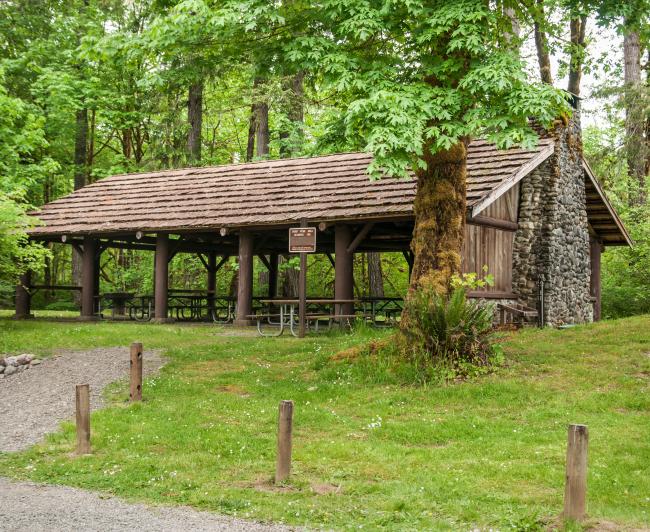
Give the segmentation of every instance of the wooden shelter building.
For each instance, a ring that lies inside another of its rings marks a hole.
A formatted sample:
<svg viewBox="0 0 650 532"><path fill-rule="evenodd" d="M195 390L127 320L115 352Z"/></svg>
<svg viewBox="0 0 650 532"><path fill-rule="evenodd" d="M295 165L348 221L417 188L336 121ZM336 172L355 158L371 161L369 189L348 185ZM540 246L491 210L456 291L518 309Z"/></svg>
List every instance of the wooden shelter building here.
<svg viewBox="0 0 650 532"><path fill-rule="evenodd" d="M268 268L270 297L277 291L278 256L288 252L288 229L303 222L318 228L318 252L328 254L335 266L335 298L353 299L353 254L360 251L401 251L410 262L415 181L390 178L370 180L366 171L372 157L364 153L347 153L314 157L263 161L243 164L149 172L108 177L43 206L36 214L43 224L31 230L31 239L73 245L82 255L81 318L94 319L94 301L99 285L98 263L101 252L109 247L155 251L155 319L168 320L168 262L178 253L200 254L207 271L207 287L214 292L216 271L231 255L239 257L239 284L237 294L237 324L246 324L251 313L254 256L259 256ZM551 279L544 264L563 258L544 248L545 235L567 232L567 221L547 203L578 208L569 225L579 225L581 233L556 249L580 247L579 260L568 259L558 270L581 269L580 286L587 278L587 297L571 284L564 287L593 310L558 316L544 315L545 323L576 322L598 317L600 252L603 246L630 244L629 236L585 161L571 162L577 197L566 198L556 192L565 171L561 168L563 139L543 137L536 148L500 150L484 140L474 140L469 147L467 195L467 222L462 264L465 272L482 272L485 265L494 278L494 285L471 295L536 306L546 281L563 287L564 281ZM16 317L30 315L28 274L16 291Z"/></svg>

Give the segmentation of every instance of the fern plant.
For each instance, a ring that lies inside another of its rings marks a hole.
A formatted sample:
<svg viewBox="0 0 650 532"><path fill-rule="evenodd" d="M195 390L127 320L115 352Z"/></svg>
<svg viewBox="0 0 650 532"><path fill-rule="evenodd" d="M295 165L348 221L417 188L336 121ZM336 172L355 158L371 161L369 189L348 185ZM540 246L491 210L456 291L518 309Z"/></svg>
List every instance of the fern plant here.
<svg viewBox="0 0 650 532"><path fill-rule="evenodd" d="M429 364L448 366L456 374L467 374L474 368L484 368L492 364L498 351L493 344L493 326L494 306L468 298L464 286L456 286L449 296L442 296L432 291L420 290L412 294L406 303L414 324L403 331L409 344L410 351L424 356Z"/></svg>

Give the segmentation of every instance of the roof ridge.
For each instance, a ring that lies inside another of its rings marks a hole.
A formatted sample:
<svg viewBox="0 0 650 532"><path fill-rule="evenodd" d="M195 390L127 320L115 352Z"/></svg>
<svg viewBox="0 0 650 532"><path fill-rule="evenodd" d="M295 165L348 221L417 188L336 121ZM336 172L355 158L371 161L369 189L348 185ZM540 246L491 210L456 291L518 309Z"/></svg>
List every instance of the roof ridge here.
<svg viewBox="0 0 650 532"><path fill-rule="evenodd" d="M222 169L231 167L235 168L245 166L251 166L266 163L282 163L299 160L312 160L331 157L350 155L359 155L371 157L372 153L360 151L351 151L347 152L340 152L317 155L307 155L283 158L263 159L233 163L184 167L142 171L113 174L89 184L88 186L93 185L108 178L122 177L152 174L179 172L187 171L186 175L190 175L199 170L215 169L218 168Z"/></svg>

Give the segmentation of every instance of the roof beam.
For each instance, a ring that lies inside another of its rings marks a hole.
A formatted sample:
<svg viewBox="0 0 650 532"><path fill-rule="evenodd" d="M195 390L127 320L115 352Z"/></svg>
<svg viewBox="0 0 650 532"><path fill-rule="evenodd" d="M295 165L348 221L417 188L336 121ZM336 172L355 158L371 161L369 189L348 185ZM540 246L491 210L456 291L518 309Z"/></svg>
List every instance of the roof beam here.
<svg viewBox="0 0 650 532"><path fill-rule="evenodd" d="M353 253L359 245L365 238L373 227L375 225L374 222L367 222L356 235L352 241L346 249L347 253Z"/></svg>

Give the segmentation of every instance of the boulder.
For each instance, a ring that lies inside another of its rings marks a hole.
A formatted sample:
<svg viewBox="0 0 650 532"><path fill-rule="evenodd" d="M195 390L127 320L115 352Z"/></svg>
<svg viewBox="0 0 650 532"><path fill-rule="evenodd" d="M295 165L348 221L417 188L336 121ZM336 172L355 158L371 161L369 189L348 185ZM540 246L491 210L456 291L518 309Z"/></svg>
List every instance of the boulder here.
<svg viewBox="0 0 650 532"><path fill-rule="evenodd" d="M9 356L11 357L6 357L5 360L7 366L18 366L17 357L15 356Z"/></svg>
<svg viewBox="0 0 650 532"><path fill-rule="evenodd" d="M30 363L31 366L35 366L40 364L43 362L40 359L34 358Z"/></svg>
<svg viewBox="0 0 650 532"><path fill-rule="evenodd" d="M11 375L17 372L18 371L16 366L11 365L7 365L4 372L4 375Z"/></svg>
<svg viewBox="0 0 650 532"><path fill-rule="evenodd" d="M7 365L4 357L0 357L0 367L3 367Z"/></svg>

